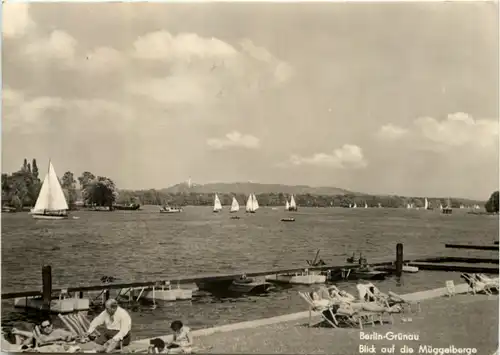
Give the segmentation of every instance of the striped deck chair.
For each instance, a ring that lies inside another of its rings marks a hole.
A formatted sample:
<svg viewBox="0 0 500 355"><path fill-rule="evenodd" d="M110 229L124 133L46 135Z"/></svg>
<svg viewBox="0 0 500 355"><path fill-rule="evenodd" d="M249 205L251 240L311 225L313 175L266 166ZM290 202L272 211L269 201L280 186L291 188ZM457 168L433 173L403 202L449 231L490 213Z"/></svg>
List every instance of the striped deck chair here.
<svg viewBox="0 0 500 355"><path fill-rule="evenodd" d="M90 325L90 321L87 319L86 315L81 312L70 314L58 314L58 316L69 331L77 337L81 339L85 339L88 329ZM100 334L96 329L95 333L100 336Z"/></svg>
<svg viewBox="0 0 500 355"><path fill-rule="evenodd" d="M320 307L316 306L308 293L303 292L299 292L299 295L308 303L309 307L309 326L311 326L312 312L318 312L325 321L334 328L338 328L342 325L346 325L352 327L358 327L363 330L363 324L370 323L374 326L375 322L373 314L365 313L357 313L351 316L345 315L336 314L333 312L331 307Z"/></svg>

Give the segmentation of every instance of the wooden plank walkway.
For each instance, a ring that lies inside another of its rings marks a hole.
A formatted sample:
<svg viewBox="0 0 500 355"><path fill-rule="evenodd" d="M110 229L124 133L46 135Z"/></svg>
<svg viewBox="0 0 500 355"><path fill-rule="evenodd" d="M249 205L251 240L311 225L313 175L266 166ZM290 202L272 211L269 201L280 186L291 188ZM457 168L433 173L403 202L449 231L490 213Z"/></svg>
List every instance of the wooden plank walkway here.
<svg viewBox="0 0 500 355"><path fill-rule="evenodd" d="M220 282L233 280L244 274L250 277L254 277L277 274L296 273L303 272L306 268L310 271L322 271L339 269L344 268L354 268L359 267L359 264L353 264L313 267L307 267L284 269L258 270L247 272L242 271L233 273L221 274L201 274L182 277L174 277L157 281L130 282L128 283L105 283L97 285L70 287L64 289L68 292L82 292L132 288L149 287L166 284L164 282L169 282L173 285L191 283L201 283ZM42 290L28 291L2 293L1 299L11 299L21 297L31 297L42 296ZM369 265L378 266L383 266L393 263L386 258L372 259L373 262ZM59 294L63 288L52 289L52 294Z"/></svg>
<svg viewBox="0 0 500 355"><path fill-rule="evenodd" d="M483 245L463 244L445 244L446 249L447 248L464 249L487 250L499 250L500 245Z"/></svg>
<svg viewBox="0 0 500 355"><path fill-rule="evenodd" d="M421 270L428 270L443 271L456 272L475 273L479 273L498 274L499 270L498 266L494 267L490 265L486 264L477 264L471 265L466 263L434 262L411 262L407 265L417 267Z"/></svg>

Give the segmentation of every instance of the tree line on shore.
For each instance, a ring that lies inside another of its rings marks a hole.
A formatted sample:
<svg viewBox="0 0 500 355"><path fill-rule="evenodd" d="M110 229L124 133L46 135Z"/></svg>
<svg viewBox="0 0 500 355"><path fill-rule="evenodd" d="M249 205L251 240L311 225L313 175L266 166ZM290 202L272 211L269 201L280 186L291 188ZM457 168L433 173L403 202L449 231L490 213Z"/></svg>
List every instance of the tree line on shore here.
<svg viewBox="0 0 500 355"><path fill-rule="evenodd" d="M77 186L77 182L74 175L71 171L66 171L63 176L58 178L70 209L75 209L77 205L77 201L81 201L83 205L90 206L112 206L118 198L118 191L112 179L102 176L97 176L87 171L77 178L79 186ZM38 197L43 181L36 159L30 163L25 159L19 171L10 174L2 173L2 205L11 207L18 211L26 208L30 208L34 206Z"/></svg>
<svg viewBox="0 0 500 355"><path fill-rule="evenodd" d="M70 209L76 209L78 205L87 206L103 206L110 207L117 204L166 205L187 206L185 205L206 206L213 205L214 194L210 193L187 192L173 193L153 189L145 190L118 190L112 179L102 176L97 176L85 170L75 181L75 175L70 171L66 171L59 180ZM25 158L20 170L11 174L2 174L2 204L12 207L18 210L35 205L42 183L39 168L35 159L30 163ZM380 206L391 208L405 207L409 203L413 203L417 207L424 207L424 199L399 196L385 196L350 194L332 196L328 195L294 194L298 207L347 207L355 202L359 207L363 207L365 203L370 207ZM274 193L257 193L256 196L261 206L284 206L286 200L291 197L287 194L278 192ZM247 195L235 193L220 193L219 197L223 205L230 205L234 195L241 205L246 203ZM498 213L499 207L499 192L495 191L484 206L488 213ZM434 208L447 204L447 199L432 199L428 200ZM451 208L458 208L463 202L459 200L451 199Z"/></svg>

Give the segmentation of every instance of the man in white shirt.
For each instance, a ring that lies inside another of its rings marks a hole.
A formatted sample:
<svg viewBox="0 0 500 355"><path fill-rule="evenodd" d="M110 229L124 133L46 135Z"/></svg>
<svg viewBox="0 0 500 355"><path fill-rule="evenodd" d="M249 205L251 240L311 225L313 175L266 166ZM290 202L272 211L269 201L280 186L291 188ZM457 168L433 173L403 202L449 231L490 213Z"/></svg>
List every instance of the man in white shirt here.
<svg viewBox="0 0 500 355"><path fill-rule="evenodd" d="M130 332L131 330L131 318L127 311L119 306L115 299L109 299L105 304L105 310L96 317L91 323L88 329L88 335L90 336L98 326L104 324L106 328L95 341L97 344L102 345L105 352L111 352L116 349L121 340L123 346L127 346L130 342L131 336Z"/></svg>

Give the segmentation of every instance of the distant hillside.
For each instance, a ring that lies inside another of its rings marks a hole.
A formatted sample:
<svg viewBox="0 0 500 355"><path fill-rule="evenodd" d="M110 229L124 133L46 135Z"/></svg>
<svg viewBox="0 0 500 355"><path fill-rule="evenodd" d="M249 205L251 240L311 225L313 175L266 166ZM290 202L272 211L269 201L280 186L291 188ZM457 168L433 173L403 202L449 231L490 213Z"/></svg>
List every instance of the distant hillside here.
<svg viewBox="0 0 500 355"><path fill-rule="evenodd" d="M301 195L307 194L316 195L324 195L328 196L352 194L353 195L358 195L358 193L352 192L347 190L334 187L312 187L304 185L297 185L293 186L277 184L266 184L246 182L238 182L234 183L219 183L197 184L192 184L190 188L186 183L181 183L159 191L163 193L213 193L228 194L230 193L248 195L249 193L262 194L279 193Z"/></svg>

